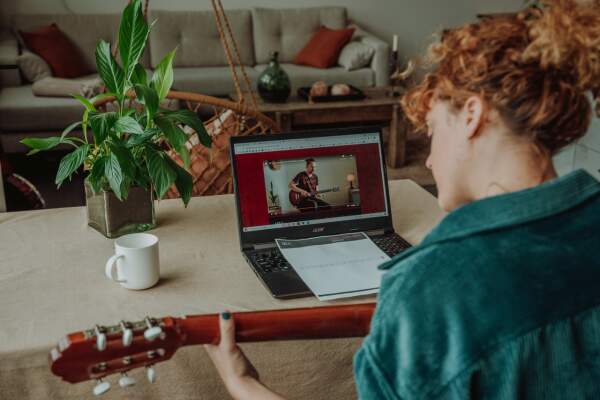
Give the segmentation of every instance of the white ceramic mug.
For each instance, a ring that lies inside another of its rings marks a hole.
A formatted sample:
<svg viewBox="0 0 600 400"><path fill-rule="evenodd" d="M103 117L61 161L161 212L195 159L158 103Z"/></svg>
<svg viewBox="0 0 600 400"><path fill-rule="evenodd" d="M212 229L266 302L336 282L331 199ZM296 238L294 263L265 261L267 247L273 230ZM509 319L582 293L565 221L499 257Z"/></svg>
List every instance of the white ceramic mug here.
<svg viewBox="0 0 600 400"><path fill-rule="evenodd" d="M123 236L115 240L115 254L109 258L106 264L105 271L106 276L110 279L120 283L125 288L137 290L146 289L155 285L159 279L159 260L158 239L155 235L144 233L137 233ZM114 274L115 265L116 266L116 278Z"/></svg>

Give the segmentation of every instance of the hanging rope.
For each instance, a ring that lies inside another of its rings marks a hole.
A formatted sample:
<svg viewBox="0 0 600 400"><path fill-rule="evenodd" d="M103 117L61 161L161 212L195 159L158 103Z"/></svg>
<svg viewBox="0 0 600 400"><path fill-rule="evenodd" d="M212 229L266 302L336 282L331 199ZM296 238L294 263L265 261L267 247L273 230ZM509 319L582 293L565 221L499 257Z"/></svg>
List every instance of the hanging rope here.
<svg viewBox="0 0 600 400"><path fill-rule="evenodd" d="M227 43L227 38L230 40L235 53L237 64L240 69L246 86L246 90L249 94L253 107L257 109L256 97L254 92L252 89L252 85L243 65L238 45L233 34L229 20L224 10L221 0L212 0L213 7L217 20L217 25L221 39L228 57L228 61L235 71L235 66L232 62L229 47ZM222 19L227 30L228 37L226 38L224 34L221 19ZM243 93L238 93L239 101L244 101ZM237 74L234 72L234 80L238 80ZM237 85L239 86L239 81Z"/></svg>
<svg viewBox="0 0 600 400"><path fill-rule="evenodd" d="M231 51L229 45L227 38L223 30L222 18L227 18L222 16L222 10L217 4L217 0L211 0L212 5L214 11L215 19L221 42L224 49L227 60L231 70L239 102L244 102L243 91L242 91L237 73L236 66L232 59Z"/></svg>

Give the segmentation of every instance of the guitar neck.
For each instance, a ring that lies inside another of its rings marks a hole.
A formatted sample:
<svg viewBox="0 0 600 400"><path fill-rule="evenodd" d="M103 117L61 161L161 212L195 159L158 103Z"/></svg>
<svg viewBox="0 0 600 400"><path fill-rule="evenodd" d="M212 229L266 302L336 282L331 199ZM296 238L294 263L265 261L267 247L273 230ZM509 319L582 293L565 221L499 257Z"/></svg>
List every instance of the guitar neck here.
<svg viewBox="0 0 600 400"><path fill-rule="evenodd" d="M252 342L282 340L317 339L334 338L360 337L368 335L371 320L375 307L374 303L340 306L308 308L254 312L232 313L236 328L236 342ZM175 319L175 323L185 338L183 345L216 344L220 341L218 314L191 316Z"/></svg>

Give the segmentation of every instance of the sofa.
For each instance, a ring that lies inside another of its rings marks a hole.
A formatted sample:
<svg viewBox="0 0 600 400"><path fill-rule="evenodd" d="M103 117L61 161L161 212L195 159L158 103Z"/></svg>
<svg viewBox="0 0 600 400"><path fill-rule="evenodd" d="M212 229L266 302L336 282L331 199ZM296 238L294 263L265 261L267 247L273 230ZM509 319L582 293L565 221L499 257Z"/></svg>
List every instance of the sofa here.
<svg viewBox="0 0 600 400"><path fill-rule="evenodd" d="M291 64L295 55L321 26L337 29L353 25L348 19L346 9L342 7L316 7L296 9L276 9L256 8L249 10L228 10L227 14L240 51L240 57L253 86L261 72L269 62L271 51L278 51L280 61L290 77L293 88L309 85L318 80L323 80L330 84L343 82L362 87L387 85L389 73L388 56L388 44L356 26L353 39L374 48L374 56L367 67L349 71L339 65L325 70ZM225 96L235 91L230 69L222 47L212 11L183 11L149 10L149 21L158 20L151 32L142 64L151 71L167 52L177 47L177 52L173 62L174 70L173 89L217 96ZM82 107L76 100L68 98L38 97L33 95L30 83L24 81L16 64L16 58L22 50L16 37L10 35L0 40L0 149L6 153L19 153L26 150L19 142L22 138L53 135L81 117ZM114 44L118 33L119 15L98 14L92 15L57 14L53 15L17 15L12 18L11 30L31 30L55 22L79 49L90 71L95 71L94 47L101 38Z"/></svg>

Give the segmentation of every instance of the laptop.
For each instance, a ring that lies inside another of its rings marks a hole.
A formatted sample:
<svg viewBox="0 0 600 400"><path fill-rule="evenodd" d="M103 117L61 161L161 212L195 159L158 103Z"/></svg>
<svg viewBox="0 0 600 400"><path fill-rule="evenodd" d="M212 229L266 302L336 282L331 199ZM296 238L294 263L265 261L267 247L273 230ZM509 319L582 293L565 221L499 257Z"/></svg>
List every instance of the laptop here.
<svg viewBox="0 0 600 400"><path fill-rule="evenodd" d="M295 239L364 231L390 258L409 247L409 243L394 232L388 189L381 129L376 127L322 130L269 135L231 137L231 155L241 251L259 279L275 298L284 299L311 296L311 292L280 252L275 242L276 238Z"/></svg>

